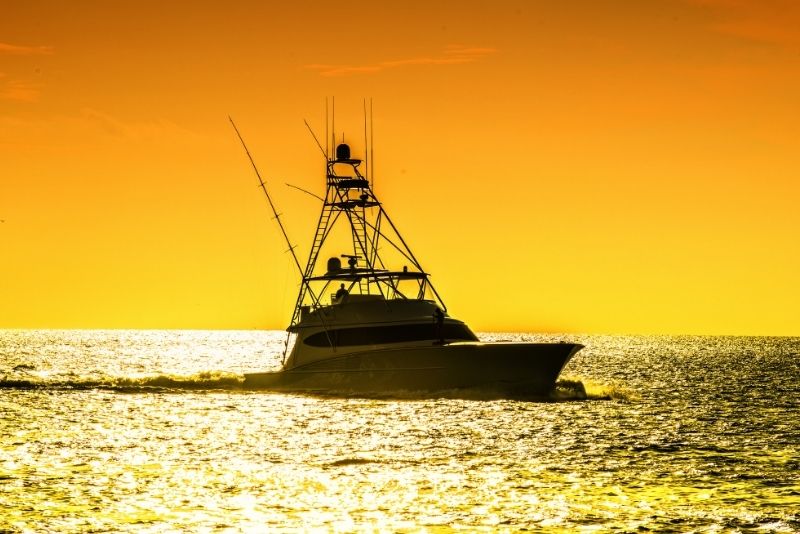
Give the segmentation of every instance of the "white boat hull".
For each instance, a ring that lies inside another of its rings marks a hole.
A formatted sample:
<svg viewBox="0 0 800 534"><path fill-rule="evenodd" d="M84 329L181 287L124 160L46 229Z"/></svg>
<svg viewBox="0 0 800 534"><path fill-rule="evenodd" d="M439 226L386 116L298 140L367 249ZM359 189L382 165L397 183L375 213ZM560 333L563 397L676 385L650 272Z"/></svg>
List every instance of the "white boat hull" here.
<svg viewBox="0 0 800 534"><path fill-rule="evenodd" d="M499 343L460 342L451 344L391 348L346 353L322 360L279 371L246 374L244 384L246 388L348 395L390 395L402 392L432 392L464 389L473 390L477 389L508 397L544 397L550 393L560 372L573 355L583 347L579 344L563 343Z"/></svg>

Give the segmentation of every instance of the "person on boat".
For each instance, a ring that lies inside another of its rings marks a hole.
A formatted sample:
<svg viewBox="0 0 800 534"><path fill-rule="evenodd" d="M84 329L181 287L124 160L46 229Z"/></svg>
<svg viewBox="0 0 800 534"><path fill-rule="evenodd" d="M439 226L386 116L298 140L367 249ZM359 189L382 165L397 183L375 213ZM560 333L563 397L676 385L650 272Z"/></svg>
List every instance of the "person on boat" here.
<svg viewBox="0 0 800 534"><path fill-rule="evenodd" d="M348 292L345 286L343 282L335 294L335 299L340 302L348 295Z"/></svg>

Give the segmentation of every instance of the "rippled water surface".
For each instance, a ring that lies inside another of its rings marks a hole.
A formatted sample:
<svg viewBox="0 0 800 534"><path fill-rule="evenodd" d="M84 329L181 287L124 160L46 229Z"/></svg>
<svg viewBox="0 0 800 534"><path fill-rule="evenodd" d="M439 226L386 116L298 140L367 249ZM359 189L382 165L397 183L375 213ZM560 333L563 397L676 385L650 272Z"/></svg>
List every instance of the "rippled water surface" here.
<svg viewBox="0 0 800 534"><path fill-rule="evenodd" d="M565 368L555 402L534 402L464 398L449 392L427 398L342 399L242 390L242 373L276 366L283 340L281 332L69 331L0 331L0 531L98 531L435 530L445 527L475 531L562 530L799 532L800 524L800 338L637 337L485 335L481 338L580 341L587 346ZM589 399L581 399L574 382L583 382Z"/></svg>

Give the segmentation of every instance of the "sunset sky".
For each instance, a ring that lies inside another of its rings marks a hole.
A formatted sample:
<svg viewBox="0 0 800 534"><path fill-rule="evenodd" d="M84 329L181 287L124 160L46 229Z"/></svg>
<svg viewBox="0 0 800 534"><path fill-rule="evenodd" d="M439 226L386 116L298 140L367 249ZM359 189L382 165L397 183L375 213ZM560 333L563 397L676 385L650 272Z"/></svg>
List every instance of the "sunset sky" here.
<svg viewBox="0 0 800 534"><path fill-rule="evenodd" d="M363 150L362 99L374 99L375 189L453 313L479 331L693 334L800 335L800 1L778 0L331 2L0 1L0 328L284 328L288 323L299 278L227 116L234 117L303 256L312 237L319 206L314 199L286 186L287 182L320 194L324 191L323 161L302 120L324 133L325 97L336 97L336 124L357 155Z"/></svg>

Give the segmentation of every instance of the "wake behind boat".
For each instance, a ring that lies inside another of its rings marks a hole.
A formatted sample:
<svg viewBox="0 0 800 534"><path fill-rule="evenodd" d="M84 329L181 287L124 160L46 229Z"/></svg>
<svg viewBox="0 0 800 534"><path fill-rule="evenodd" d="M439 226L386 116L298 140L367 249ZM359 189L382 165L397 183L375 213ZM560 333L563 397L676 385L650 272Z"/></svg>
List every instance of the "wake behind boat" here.
<svg viewBox="0 0 800 534"><path fill-rule="evenodd" d="M360 159L352 157L348 144L337 144L333 158L320 144L326 160L326 191L307 262L304 269L289 245L302 278L289 328L281 370L245 374L244 386L250 388L342 394L388 395L405 391L426 392L461 390L485 390L501 396L546 396L551 392L563 367L582 346L574 343L482 343L465 323L451 316L426 272L398 231L372 189L372 170ZM261 177L253 164L282 232L287 235Z"/></svg>

